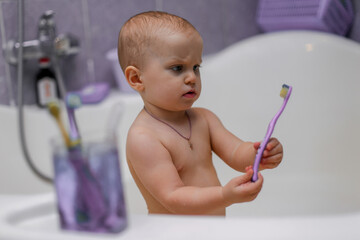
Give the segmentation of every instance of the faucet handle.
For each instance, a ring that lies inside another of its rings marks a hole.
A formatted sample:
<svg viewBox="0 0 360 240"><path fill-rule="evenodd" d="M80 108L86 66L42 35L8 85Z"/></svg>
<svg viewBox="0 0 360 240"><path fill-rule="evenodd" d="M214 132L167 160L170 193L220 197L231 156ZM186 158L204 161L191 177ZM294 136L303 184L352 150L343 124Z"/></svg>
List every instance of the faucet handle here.
<svg viewBox="0 0 360 240"><path fill-rule="evenodd" d="M53 18L55 14L56 13L52 10L48 10L46 11L41 15L40 20L45 19L43 20L48 20Z"/></svg>
<svg viewBox="0 0 360 240"><path fill-rule="evenodd" d="M55 49L56 53L60 56L63 56L74 55L78 53L80 49L80 44L78 38L71 34L72 33L68 33L66 34L61 34L56 37L55 42Z"/></svg>
<svg viewBox="0 0 360 240"><path fill-rule="evenodd" d="M54 18L55 12L52 10L48 10L40 16L38 27L39 35L42 34L48 35L50 34L54 36L55 36L55 22Z"/></svg>
<svg viewBox="0 0 360 240"><path fill-rule="evenodd" d="M54 45L54 41L56 34L56 28L54 16L54 11L50 10L48 10L42 14L39 20L38 29L38 37L40 44L40 48L42 52L46 55L50 55L53 51Z"/></svg>

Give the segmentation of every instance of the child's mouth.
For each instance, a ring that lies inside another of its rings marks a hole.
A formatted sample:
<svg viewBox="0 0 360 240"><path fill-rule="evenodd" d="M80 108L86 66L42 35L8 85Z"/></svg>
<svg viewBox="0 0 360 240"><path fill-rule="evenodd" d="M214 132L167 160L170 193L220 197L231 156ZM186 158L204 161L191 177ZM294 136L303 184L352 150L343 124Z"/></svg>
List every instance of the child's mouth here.
<svg viewBox="0 0 360 240"><path fill-rule="evenodd" d="M185 98L193 98L197 95L196 94L194 91L190 91L186 93L183 95Z"/></svg>

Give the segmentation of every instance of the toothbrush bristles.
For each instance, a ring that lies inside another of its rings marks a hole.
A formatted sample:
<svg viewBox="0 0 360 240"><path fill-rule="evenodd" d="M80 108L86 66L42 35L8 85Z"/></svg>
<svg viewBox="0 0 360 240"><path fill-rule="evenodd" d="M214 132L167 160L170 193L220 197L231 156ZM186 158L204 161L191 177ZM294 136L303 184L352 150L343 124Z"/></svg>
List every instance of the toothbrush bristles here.
<svg viewBox="0 0 360 240"><path fill-rule="evenodd" d="M283 84L282 87L280 94L281 97L284 98L286 97L289 89L289 86L285 84Z"/></svg>
<svg viewBox="0 0 360 240"><path fill-rule="evenodd" d="M79 95L71 93L69 93L66 98L66 103L68 107L73 108L77 108L81 106L81 100Z"/></svg>

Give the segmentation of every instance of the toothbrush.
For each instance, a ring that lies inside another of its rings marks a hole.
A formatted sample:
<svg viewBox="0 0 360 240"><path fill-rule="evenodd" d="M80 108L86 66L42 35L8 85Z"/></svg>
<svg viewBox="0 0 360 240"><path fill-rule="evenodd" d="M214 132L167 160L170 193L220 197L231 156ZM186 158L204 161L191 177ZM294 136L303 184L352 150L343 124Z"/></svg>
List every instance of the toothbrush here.
<svg viewBox="0 0 360 240"><path fill-rule="evenodd" d="M82 103L79 94L69 93L66 97L66 105L68 113L70 132L70 144L68 148L69 150L69 159L74 168L78 180L79 188L79 197L78 201L82 204L83 209L76 208L77 221L81 222L85 221L89 223L91 229L97 227L99 224L107 214L107 207L98 182L95 176L91 171L89 166L83 156L81 149L81 139L76 122L74 114L74 109L79 108ZM86 213L89 212L89 215Z"/></svg>
<svg viewBox="0 0 360 240"><path fill-rule="evenodd" d="M63 122L61 118L61 112L60 107L57 101L54 101L47 104L47 108L52 117L55 119L58 126L60 130L65 145L69 148L70 146L70 139ZM58 201L60 214L67 220L64 220L70 224L68 225L70 225L74 224L75 220L75 218L72 213L74 208L73 204L75 203L73 202L69 203L69 202ZM54 185L55 183L57 190L58 188L57 184L59 180L60 183L61 182L60 178L66 178L69 176L65 175L58 175L54 181ZM68 189L75 186L66 186L67 190ZM61 190L57 192L59 193ZM70 192L74 192L72 191L70 190Z"/></svg>
<svg viewBox="0 0 360 240"><path fill-rule="evenodd" d="M286 106L292 91L292 87L285 84L283 84L281 89L280 96L285 99L284 100L282 105L280 109L270 122L268 126L267 132L257 152L254 162L254 168L253 166L254 173L252 177L252 182L256 182L258 178L258 170L259 166L263 153L270 138L274 129L276 123Z"/></svg>
<svg viewBox="0 0 360 240"><path fill-rule="evenodd" d="M68 134L61 119L60 110L59 104L58 103L54 101L55 102L51 102L47 105L49 113L53 116L57 123L63 137L65 143L69 148L70 144L70 139Z"/></svg>
<svg viewBox="0 0 360 240"><path fill-rule="evenodd" d="M79 146L81 142L80 136L75 118L75 109L79 108L82 104L81 100L78 94L68 93L66 96L66 106L69 122L70 133L69 134L70 142L68 146L68 147L73 148Z"/></svg>

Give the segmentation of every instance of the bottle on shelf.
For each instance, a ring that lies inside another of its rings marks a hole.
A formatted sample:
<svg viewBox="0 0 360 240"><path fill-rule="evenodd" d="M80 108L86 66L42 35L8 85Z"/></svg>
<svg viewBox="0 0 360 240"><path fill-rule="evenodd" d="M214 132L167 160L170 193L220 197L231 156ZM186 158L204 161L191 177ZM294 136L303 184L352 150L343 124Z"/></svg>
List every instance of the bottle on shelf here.
<svg viewBox="0 0 360 240"><path fill-rule="evenodd" d="M44 57L39 60L39 66L40 68L36 76L36 83L35 81L36 89L36 100L39 107L46 107L48 103L59 100L59 89L57 81L54 73L51 68L51 63L49 58L45 57Z"/></svg>

